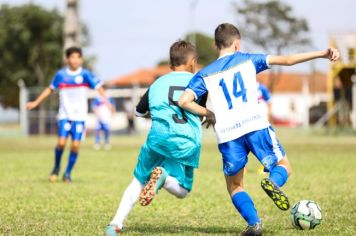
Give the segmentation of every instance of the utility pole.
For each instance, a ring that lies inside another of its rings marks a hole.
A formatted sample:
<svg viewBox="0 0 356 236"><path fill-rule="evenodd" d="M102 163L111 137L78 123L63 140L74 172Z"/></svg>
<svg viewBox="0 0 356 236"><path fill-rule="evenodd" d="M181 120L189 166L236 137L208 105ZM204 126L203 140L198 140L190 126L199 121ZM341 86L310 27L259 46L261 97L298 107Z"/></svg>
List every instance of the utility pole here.
<svg viewBox="0 0 356 236"><path fill-rule="evenodd" d="M66 8L64 24L64 50L69 47L74 46L81 46L80 35L81 29L79 17L79 0L66 0L67 4Z"/></svg>

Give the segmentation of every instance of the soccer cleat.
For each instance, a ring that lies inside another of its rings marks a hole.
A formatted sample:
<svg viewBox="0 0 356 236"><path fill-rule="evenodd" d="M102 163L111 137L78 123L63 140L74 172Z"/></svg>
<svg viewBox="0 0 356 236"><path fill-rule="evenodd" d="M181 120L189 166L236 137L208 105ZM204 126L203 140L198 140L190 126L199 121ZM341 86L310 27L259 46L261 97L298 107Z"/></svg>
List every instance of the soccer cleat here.
<svg viewBox="0 0 356 236"><path fill-rule="evenodd" d="M247 226L247 228L241 232L240 233L239 235L242 236L262 236L263 229L262 228L262 223L258 223L253 226Z"/></svg>
<svg viewBox="0 0 356 236"><path fill-rule="evenodd" d="M152 171L150 179L148 182L141 191L139 201L142 206L146 206L150 204L153 199L158 192L159 189L163 186L168 175L164 168L160 167L157 167Z"/></svg>
<svg viewBox="0 0 356 236"><path fill-rule="evenodd" d="M58 175L59 170L54 169L51 173L50 178L49 176L49 181L53 183L57 181Z"/></svg>
<svg viewBox="0 0 356 236"><path fill-rule="evenodd" d="M64 174L62 179L64 183L72 183L72 179L71 179L70 175L66 174Z"/></svg>
<svg viewBox="0 0 356 236"><path fill-rule="evenodd" d="M101 146L100 144L96 143L93 145L93 149L96 150L100 150Z"/></svg>
<svg viewBox="0 0 356 236"><path fill-rule="evenodd" d="M107 225L106 228L105 232L105 236L119 236L119 234L121 231L121 229L116 225Z"/></svg>
<svg viewBox="0 0 356 236"><path fill-rule="evenodd" d="M261 186L262 188L266 193L273 201L278 208L285 211L289 209L290 206L288 198L280 189L277 185L267 178L263 178L261 182Z"/></svg>
<svg viewBox="0 0 356 236"><path fill-rule="evenodd" d="M108 151L112 149L112 148L111 144L105 144L104 147L104 149Z"/></svg>

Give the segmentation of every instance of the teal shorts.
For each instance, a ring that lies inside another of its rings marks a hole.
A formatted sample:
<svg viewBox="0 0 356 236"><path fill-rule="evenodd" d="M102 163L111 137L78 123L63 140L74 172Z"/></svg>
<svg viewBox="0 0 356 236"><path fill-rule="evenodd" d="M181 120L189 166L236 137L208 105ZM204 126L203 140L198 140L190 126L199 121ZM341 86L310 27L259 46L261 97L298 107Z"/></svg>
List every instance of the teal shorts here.
<svg viewBox="0 0 356 236"><path fill-rule="evenodd" d="M147 183L150 178L150 175L154 168L158 166L162 167L166 170L169 175L177 179L180 185L187 190L190 191L192 190L193 181L194 177L194 167L188 166L178 162L177 160L167 158L160 154L155 152L149 148L147 144L144 144L139 155L137 164L134 171L134 175L139 181L143 186Z"/></svg>

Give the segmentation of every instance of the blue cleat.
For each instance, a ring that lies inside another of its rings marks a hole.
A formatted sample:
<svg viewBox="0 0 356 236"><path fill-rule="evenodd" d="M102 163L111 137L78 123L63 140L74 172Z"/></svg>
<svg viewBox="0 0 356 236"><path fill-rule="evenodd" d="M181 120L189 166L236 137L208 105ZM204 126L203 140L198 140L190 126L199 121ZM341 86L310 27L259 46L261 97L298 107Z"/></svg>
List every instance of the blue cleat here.
<svg viewBox="0 0 356 236"><path fill-rule="evenodd" d="M106 228L105 232L105 236L119 236L119 234L121 231L121 229L116 225L107 225Z"/></svg>
<svg viewBox="0 0 356 236"><path fill-rule="evenodd" d="M152 171L150 179L146 185L144 187L141 192L140 196L139 201L142 206L146 206L150 204L153 199L158 192L160 188L162 188L168 175L168 174L164 168L160 167L157 167Z"/></svg>

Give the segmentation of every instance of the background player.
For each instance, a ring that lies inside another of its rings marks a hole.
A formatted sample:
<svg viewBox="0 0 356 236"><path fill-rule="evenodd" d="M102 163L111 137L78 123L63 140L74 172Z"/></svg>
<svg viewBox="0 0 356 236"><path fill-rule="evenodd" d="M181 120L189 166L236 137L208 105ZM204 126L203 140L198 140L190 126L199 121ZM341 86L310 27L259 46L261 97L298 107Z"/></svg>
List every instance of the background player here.
<svg viewBox="0 0 356 236"><path fill-rule="evenodd" d="M338 60L339 55L338 51L330 48L324 51L297 54L289 56L270 56L263 54L252 54L239 52L240 48L240 32L234 25L226 23L218 26L215 31L215 43L221 57L200 71L193 77L179 101L181 107L197 115L207 114L207 110L193 102L208 92L216 120L215 129L223 162L223 166L227 187L235 207L248 224L246 230L242 231L240 235L262 235L262 225L252 200L243 187L243 180L244 168L247 162L247 155L251 151L270 173L269 177L262 180L261 185L264 190L273 201L280 209L285 210L289 209L289 202L287 197L280 189L286 182L291 172L290 164L281 145L278 141L275 133L268 120L266 113L259 108L256 84L256 74L265 70L271 65L292 65L318 58L326 58L332 61ZM208 119L214 120L214 114L209 114Z"/></svg>
<svg viewBox="0 0 356 236"><path fill-rule="evenodd" d="M192 114L184 111L178 107L177 101L192 77L195 70L196 60L196 51L193 45L184 41L178 41L171 46L170 51L170 64L173 71L161 77L152 84L141 100L136 108L136 115L143 117L151 117L152 121L152 126L147 138L146 142L142 147L134 173L134 177L132 181L125 191L116 214L114 218L106 229L106 235L111 236L118 235L122 228L125 219L134 206L135 202L140 198L141 205L148 205L152 200L159 188L163 187L170 193L179 198L184 198L191 191L193 182L194 172L194 168L198 168L201 143L201 122L198 116ZM201 105L205 105L206 97L201 100Z"/></svg>
<svg viewBox="0 0 356 236"><path fill-rule="evenodd" d="M61 159L69 134L72 138L72 142L67 167L63 176L63 181L69 183L72 181L71 176L71 172L77 160L80 143L85 127L85 122L88 110L87 99L87 88L96 89L105 98L105 93L102 87L102 82L89 71L81 67L83 61L81 48L75 47L71 47L65 50L67 67L64 68L58 71L52 80L50 86L43 90L43 92L33 101L27 104L27 109L32 109L36 107L55 90L59 90L59 96L60 102L58 116L58 140L55 149L54 167L51 173L49 180L52 182L56 182L60 169Z"/></svg>
<svg viewBox="0 0 356 236"><path fill-rule="evenodd" d="M107 99L110 103L110 107L106 104L105 99L101 96L99 95L94 98L91 103L91 107L93 111L97 118L97 126L95 132L95 141L94 148L95 150L99 150L101 146L101 135L103 132L104 138L104 147L107 151L111 149L110 140L110 125L112 118L113 115L115 111L115 107L114 100L111 98L107 97Z"/></svg>

